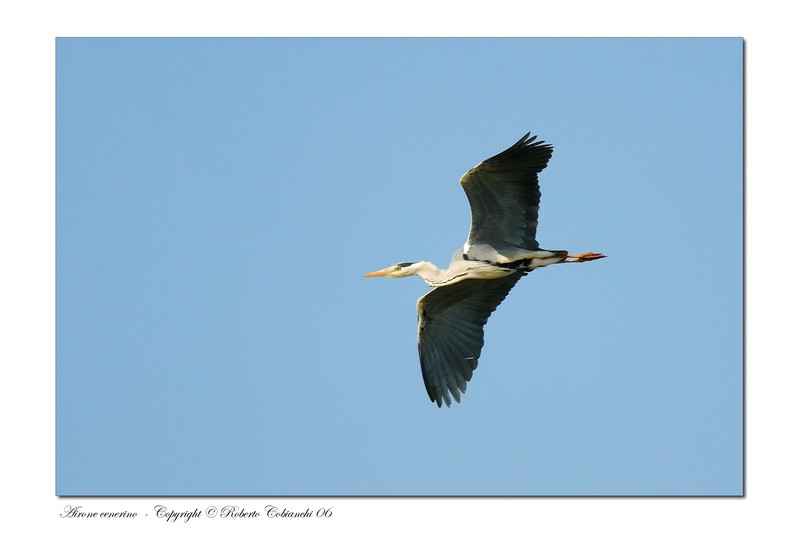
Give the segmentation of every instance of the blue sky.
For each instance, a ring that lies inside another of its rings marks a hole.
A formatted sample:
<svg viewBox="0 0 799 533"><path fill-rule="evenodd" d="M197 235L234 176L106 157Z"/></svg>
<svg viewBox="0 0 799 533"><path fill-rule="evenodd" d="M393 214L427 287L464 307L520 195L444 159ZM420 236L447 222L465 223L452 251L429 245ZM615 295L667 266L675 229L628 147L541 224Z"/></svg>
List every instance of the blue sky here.
<svg viewBox="0 0 799 533"><path fill-rule="evenodd" d="M59 39L56 44L57 354L57 494L338 495L741 494L742 477L742 40L732 39ZM362 279L361 274L401 261L432 260L443 267L467 236L470 210L457 178L475 164L512 144L528 130L555 146L552 162L541 176L542 198L538 239L544 248L605 252L609 258L596 263L543 268L522 280L489 321L480 365L461 404L438 410L424 394L416 349L415 300L428 289L420 280Z"/></svg>

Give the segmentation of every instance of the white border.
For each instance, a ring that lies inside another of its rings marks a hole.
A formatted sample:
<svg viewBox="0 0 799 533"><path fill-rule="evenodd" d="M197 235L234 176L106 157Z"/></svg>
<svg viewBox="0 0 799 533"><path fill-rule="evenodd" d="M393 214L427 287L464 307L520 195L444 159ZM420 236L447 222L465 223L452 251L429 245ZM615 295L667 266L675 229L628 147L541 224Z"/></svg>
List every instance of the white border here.
<svg viewBox="0 0 799 533"><path fill-rule="evenodd" d="M278 500L284 507L333 506L337 516L329 522L224 522L225 530L373 530L385 527L460 530L619 531L768 531L794 528L797 469L796 405L797 355L791 334L796 327L796 213L794 189L798 178L795 162L797 111L795 20L785 3L679 0L661 3L617 0L540 2L528 1L456 2L308 1L289 3L142 0L9 3L3 10L0 35L2 154L0 176L0 297L0 343L3 419L2 522L25 530L134 531L156 527L152 522L70 522L57 515L66 504L80 504L100 510L151 509L159 499L61 499L54 497L54 38L60 36L731 36L746 38L747 302L747 465L745 498L607 498L497 499L457 498L355 499L343 498ZM741 250L717 250L712 243L697 243L695 261L737 261ZM165 504L177 509L225 505L226 499L171 499ZM260 498L226 502L260 509L269 499ZM216 523L196 521L194 525L168 526L202 531Z"/></svg>

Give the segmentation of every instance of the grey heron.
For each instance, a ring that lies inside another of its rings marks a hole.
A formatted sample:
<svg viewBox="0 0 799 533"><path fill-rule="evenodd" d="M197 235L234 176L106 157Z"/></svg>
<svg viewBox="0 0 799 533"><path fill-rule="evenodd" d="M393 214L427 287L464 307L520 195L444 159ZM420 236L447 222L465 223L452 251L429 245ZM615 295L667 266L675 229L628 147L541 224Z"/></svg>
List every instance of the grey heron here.
<svg viewBox="0 0 799 533"><path fill-rule="evenodd" d="M536 239L540 194L538 175L548 164L553 148L528 132L516 143L504 151L480 163L462 176L460 182L468 198L471 209L471 227L466 243L454 253L448 269L440 269L428 261L399 263L385 269L365 274L365 277L397 277L419 276L433 289L417 301L418 347L423 379L429 398L441 408L443 402L450 406L452 397L458 402L475 370L484 342L484 324L521 277L537 268L553 264L585 262L603 258L604 254L593 252L570 254L565 250L548 250L540 248Z"/></svg>

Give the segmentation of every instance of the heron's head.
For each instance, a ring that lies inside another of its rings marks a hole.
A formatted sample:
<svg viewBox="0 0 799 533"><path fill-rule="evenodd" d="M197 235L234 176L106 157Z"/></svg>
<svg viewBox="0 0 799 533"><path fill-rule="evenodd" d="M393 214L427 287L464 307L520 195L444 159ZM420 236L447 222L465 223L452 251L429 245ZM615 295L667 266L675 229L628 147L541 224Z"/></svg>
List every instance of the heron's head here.
<svg viewBox="0 0 799 533"><path fill-rule="evenodd" d="M387 268L362 275L365 277L381 277L396 278L417 275L419 270L426 262L417 262L415 263L403 262L391 266Z"/></svg>

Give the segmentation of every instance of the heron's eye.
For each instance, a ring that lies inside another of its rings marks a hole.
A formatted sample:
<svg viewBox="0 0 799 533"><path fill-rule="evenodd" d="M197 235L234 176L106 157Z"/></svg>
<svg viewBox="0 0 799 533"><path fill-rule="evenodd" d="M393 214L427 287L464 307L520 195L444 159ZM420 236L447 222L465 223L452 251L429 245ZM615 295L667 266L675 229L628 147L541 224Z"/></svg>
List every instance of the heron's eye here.
<svg viewBox="0 0 799 533"><path fill-rule="evenodd" d="M402 269L402 266L400 265L396 265L394 269L395 270L397 271Z"/></svg>

